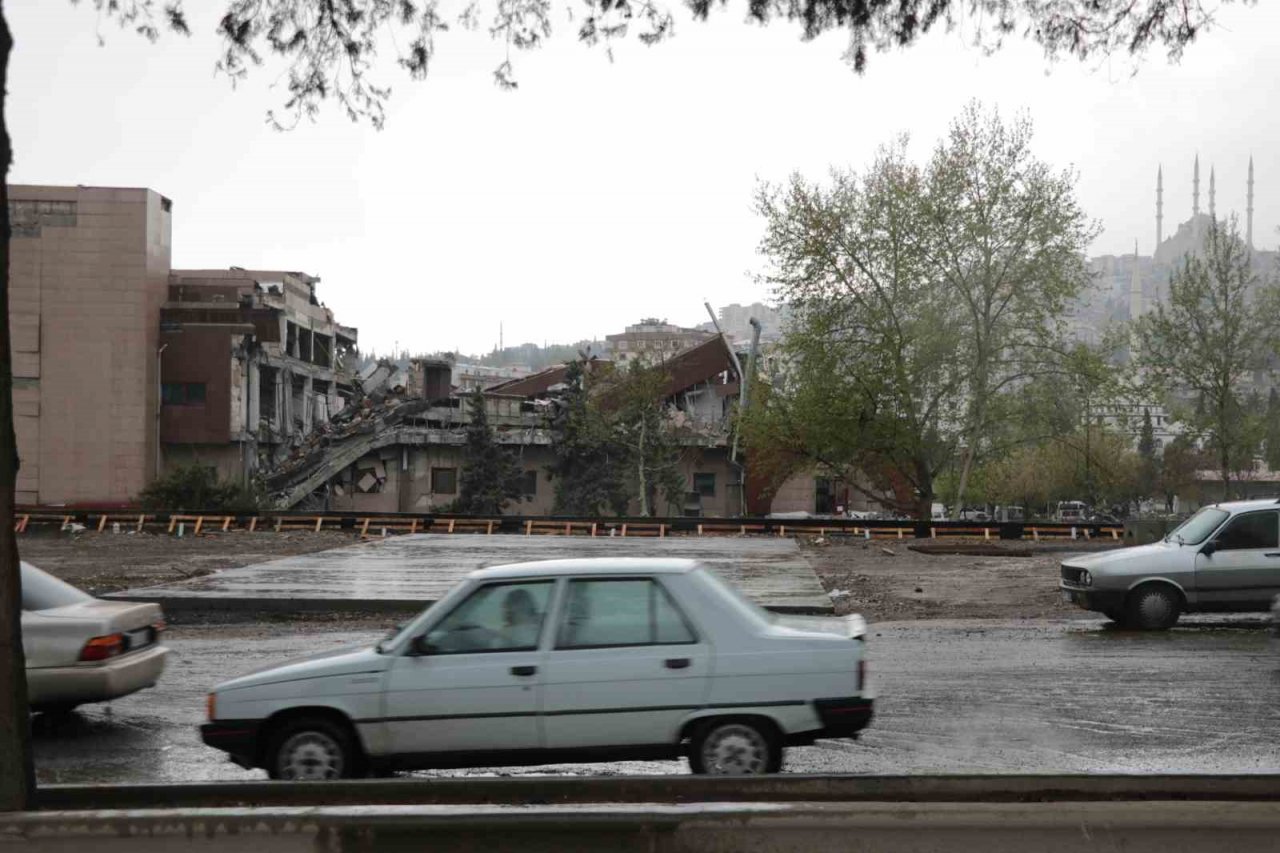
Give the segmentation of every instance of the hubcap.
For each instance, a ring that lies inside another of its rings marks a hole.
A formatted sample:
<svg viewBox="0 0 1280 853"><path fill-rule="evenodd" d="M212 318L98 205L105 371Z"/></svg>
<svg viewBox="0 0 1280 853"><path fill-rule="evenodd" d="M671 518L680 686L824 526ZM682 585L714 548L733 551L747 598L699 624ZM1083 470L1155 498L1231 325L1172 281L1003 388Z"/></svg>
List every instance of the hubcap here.
<svg viewBox="0 0 1280 853"><path fill-rule="evenodd" d="M703 764L708 774L725 775L755 775L765 773L768 757L768 746L761 734L753 728L743 725L728 725L716 729L705 741L702 751Z"/></svg>
<svg viewBox="0 0 1280 853"><path fill-rule="evenodd" d="M1165 595L1158 593L1150 593L1142 597L1139 610L1145 624L1160 624L1167 620L1171 613L1173 605Z"/></svg>
<svg viewBox="0 0 1280 853"><path fill-rule="evenodd" d="M281 777L285 779L308 781L340 778L343 770L343 756L341 748L331 737L322 732L306 731L294 735L287 740L280 750L279 763Z"/></svg>

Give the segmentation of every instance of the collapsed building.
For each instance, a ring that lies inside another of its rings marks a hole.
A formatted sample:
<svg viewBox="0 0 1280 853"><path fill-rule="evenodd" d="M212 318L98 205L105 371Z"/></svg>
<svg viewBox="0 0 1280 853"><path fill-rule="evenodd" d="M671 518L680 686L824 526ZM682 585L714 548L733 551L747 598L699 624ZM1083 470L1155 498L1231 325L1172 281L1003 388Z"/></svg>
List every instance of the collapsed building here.
<svg viewBox="0 0 1280 853"><path fill-rule="evenodd" d="M320 279L300 272L231 270L174 270L169 275L168 299L160 308L160 361L161 387L160 438L165 468L196 463L215 467L223 478L244 482L279 463L346 408L357 395L354 370L357 331L336 322L332 311L318 301L315 288Z"/></svg>
<svg viewBox="0 0 1280 853"><path fill-rule="evenodd" d="M470 418L462 396L450 386L452 366L448 361L417 359L403 371L390 362L378 362L357 384L353 401L319 427L264 477L277 506L372 512L438 512L457 499L461 469L465 466L465 431ZM660 392L681 449L680 469L688 488L679 506L686 515L726 516L742 514L742 468L731 459L730 416L740 388L738 361L722 336L714 336L662 362L668 380ZM554 508L554 487L548 472L553 459L550 419L569 370L565 364L493 385L483 391L486 413L497 442L514 450L524 471L524 497L506 508L509 514L548 515ZM609 364L595 359L596 368Z"/></svg>

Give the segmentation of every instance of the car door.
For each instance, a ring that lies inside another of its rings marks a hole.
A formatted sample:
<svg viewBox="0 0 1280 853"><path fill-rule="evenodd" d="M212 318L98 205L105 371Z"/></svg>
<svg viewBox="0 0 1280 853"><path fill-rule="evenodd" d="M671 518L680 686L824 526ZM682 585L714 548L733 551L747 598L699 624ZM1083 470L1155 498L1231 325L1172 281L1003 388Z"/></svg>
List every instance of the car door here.
<svg viewBox="0 0 1280 853"><path fill-rule="evenodd" d="M538 720L540 643L554 587L552 580L499 582L481 585L422 634L425 649L400 655L389 668L384 695L383 742L392 754L414 754L535 749L542 745Z"/></svg>
<svg viewBox="0 0 1280 853"><path fill-rule="evenodd" d="M1196 586L1200 606L1205 609L1265 610L1269 608L1272 597L1280 592L1280 510L1263 510L1243 513L1230 519L1211 541L1212 547L1207 550L1203 547L1196 558Z"/></svg>
<svg viewBox="0 0 1280 853"><path fill-rule="evenodd" d="M553 646L547 654L543 682L543 727L548 749L669 745L683 717L706 702L712 649L691 618L678 605L658 577L603 577L570 579L564 593Z"/></svg>

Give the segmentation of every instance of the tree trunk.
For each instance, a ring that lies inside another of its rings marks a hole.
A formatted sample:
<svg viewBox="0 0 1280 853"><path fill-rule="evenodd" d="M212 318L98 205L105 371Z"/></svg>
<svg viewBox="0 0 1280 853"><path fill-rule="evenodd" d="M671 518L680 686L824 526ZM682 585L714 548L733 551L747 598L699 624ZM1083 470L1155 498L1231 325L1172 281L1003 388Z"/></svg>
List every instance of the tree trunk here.
<svg viewBox="0 0 1280 853"><path fill-rule="evenodd" d="M640 422L640 436L638 450L638 486L640 506L640 515L646 517L650 515L649 489L646 473L646 419L642 416Z"/></svg>
<svg viewBox="0 0 1280 853"><path fill-rule="evenodd" d="M965 495L975 456L974 442L971 438L966 448L961 473L956 491L954 504L951 516L952 520L960 520L962 511Z"/></svg>
<svg viewBox="0 0 1280 853"><path fill-rule="evenodd" d="M14 523L15 486L18 463L12 406L12 368L9 326L9 260L11 227L8 204L7 179L12 158L11 143L4 117L7 94L7 70L13 43L0 1L0 165L4 180L0 182L0 299L0 685L7 685L0 689L0 811L24 810L29 806L34 787L34 773L30 747L27 690L21 628L21 589Z"/></svg>

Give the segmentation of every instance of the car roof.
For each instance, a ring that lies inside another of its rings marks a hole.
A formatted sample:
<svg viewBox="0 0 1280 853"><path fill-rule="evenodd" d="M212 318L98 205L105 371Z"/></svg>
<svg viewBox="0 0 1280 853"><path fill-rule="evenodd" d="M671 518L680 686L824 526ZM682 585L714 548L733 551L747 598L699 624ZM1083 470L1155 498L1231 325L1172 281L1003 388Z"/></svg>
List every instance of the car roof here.
<svg viewBox="0 0 1280 853"><path fill-rule="evenodd" d="M1237 512L1267 509L1280 509L1280 501L1275 498L1268 498L1264 499L1258 499L1215 503L1212 506L1235 513Z"/></svg>
<svg viewBox="0 0 1280 853"><path fill-rule="evenodd" d="M531 577L594 575L677 574L688 573L702 565L699 561L690 559L664 558L583 558L536 561L501 565L485 568L472 572L470 577L480 580L505 579Z"/></svg>

